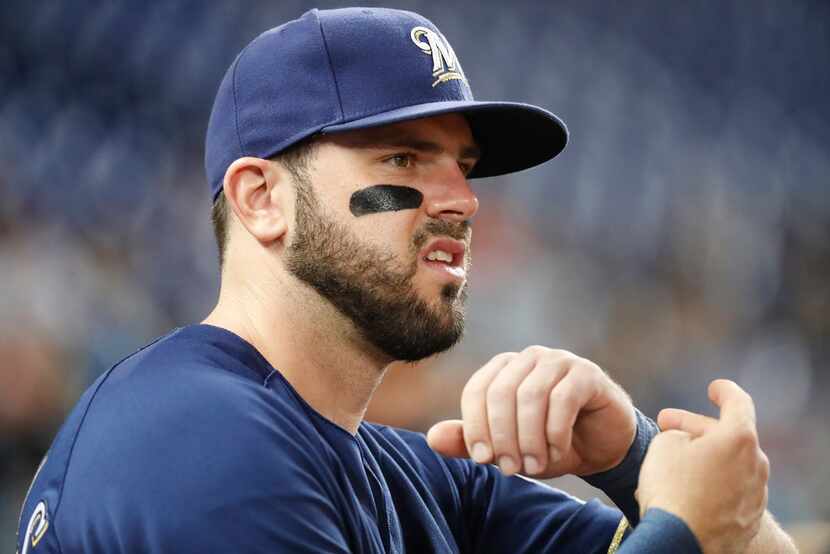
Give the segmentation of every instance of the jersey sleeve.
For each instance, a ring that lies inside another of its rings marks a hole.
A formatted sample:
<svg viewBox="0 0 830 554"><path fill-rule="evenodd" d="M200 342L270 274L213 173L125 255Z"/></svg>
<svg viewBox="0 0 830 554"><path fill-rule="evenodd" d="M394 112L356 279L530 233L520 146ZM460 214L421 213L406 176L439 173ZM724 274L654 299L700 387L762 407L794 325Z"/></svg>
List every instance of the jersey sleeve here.
<svg viewBox="0 0 830 554"><path fill-rule="evenodd" d="M574 552L620 554L647 554L671 551L686 554L700 554L696 538L682 519L661 510L650 510L643 521L639 521L639 508L634 497L640 468L649 444L658 431L655 423L637 411L638 428L637 435L626 457L618 467L587 479L590 483L603 489L625 512L605 506L595 500L585 503L562 492L521 476L505 477L493 466L482 466L466 460L449 460L461 482L463 512L473 552Z"/></svg>
<svg viewBox="0 0 830 554"><path fill-rule="evenodd" d="M16 541L16 554L59 554L63 551L59 542L55 522L55 509L58 504L63 486L63 480L67 461L70 456L75 437L99 383L86 391L61 427L53 443L38 467L23 503L19 520Z"/></svg>
<svg viewBox="0 0 830 554"><path fill-rule="evenodd" d="M702 554L702 550L695 536L683 520L672 514L660 509L649 509L636 529L628 536L623 536L622 529L620 535L615 537L613 545L615 554L658 554L669 552L676 554Z"/></svg>
<svg viewBox="0 0 830 554"><path fill-rule="evenodd" d="M630 524L635 527L639 522L639 507L635 495L639 479L640 470L651 442L659 432L659 428L655 422L635 408L637 427L635 438L622 462L617 466L604 472L583 477L586 482L606 493L616 506L621 509Z"/></svg>
<svg viewBox="0 0 830 554"><path fill-rule="evenodd" d="M622 513L595 500L586 503L563 492L536 481L519 476L505 477L494 466L477 464L468 461L452 460L461 476L461 502L469 551L480 552L550 553L554 552L607 553L623 518Z"/></svg>

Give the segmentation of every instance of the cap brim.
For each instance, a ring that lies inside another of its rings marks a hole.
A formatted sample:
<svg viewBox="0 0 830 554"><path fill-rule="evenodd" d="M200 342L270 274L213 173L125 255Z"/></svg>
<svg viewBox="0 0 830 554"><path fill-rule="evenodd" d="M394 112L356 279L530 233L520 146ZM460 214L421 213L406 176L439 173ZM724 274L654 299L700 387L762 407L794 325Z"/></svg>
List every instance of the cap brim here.
<svg viewBox="0 0 830 554"><path fill-rule="evenodd" d="M567 143L568 133L565 124L555 115L542 108L528 104L508 102L462 101L444 101L404 107L356 120L323 128L321 133L333 133L366 128L448 113L462 113L467 117L474 137L482 152L482 157L471 172L468 178L490 177L523 170L548 161L562 151Z"/></svg>

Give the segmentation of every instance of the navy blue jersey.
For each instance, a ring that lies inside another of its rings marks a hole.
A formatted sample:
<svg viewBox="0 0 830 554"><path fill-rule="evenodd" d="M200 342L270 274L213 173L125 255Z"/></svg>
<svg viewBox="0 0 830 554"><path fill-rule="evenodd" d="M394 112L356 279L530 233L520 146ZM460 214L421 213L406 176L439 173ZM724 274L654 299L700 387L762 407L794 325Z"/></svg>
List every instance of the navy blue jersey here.
<svg viewBox="0 0 830 554"><path fill-rule="evenodd" d="M18 540L19 554L64 553L294 553L563 552L586 553L614 551L622 536L621 513L596 501L585 503L545 485L520 477L505 477L493 466L442 457L429 448L423 434L362 422L356 437L317 414L252 346L229 331L206 325L195 325L173 331L117 364L87 390L57 435L34 480L22 511ZM686 527L675 518L674 537L691 536Z"/></svg>

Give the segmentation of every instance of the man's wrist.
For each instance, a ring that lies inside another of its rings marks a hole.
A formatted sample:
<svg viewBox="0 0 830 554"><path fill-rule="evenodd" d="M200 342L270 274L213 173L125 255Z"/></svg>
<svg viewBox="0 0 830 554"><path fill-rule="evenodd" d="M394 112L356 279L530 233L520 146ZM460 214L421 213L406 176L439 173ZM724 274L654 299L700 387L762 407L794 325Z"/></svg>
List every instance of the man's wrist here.
<svg viewBox="0 0 830 554"><path fill-rule="evenodd" d="M637 423L635 437L626 455L618 465L606 471L582 477L585 481L607 493L613 490L632 488L636 489L639 473L649 445L655 436L661 431L655 422L643 414L638 409L634 408Z"/></svg>
<svg viewBox="0 0 830 554"><path fill-rule="evenodd" d="M634 407L637 424L635 437L624 459L616 466L606 471L581 477L589 484L605 492L611 499L623 512L633 527L639 520L639 507L634 496L638 484L640 469L644 460L649 446L654 437L661 431L655 422Z"/></svg>

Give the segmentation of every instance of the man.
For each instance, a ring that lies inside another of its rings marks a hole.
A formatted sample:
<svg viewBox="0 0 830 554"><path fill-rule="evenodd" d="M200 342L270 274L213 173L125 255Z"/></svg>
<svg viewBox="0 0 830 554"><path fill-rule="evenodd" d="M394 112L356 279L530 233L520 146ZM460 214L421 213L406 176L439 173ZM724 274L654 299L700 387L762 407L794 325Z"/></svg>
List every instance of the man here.
<svg viewBox="0 0 830 554"><path fill-rule="evenodd" d="M519 170L549 160L564 147L567 133L556 117L540 108L520 104L475 102L453 49L431 22L410 12L359 8L308 13L255 39L234 61L219 88L207 134L206 166L215 202L214 216L223 270L218 304L202 324L178 329L118 363L87 391L53 443L23 508L19 552L670 552L780 552L792 547L765 511L768 464L758 445L751 399L732 382L716 381L709 393L722 412L719 421L673 409L660 414L664 433L633 408L627 395L594 364L565 351L536 346L495 356L470 379L461 398L463 420L440 422L425 436L361 421L372 394L392 360L418 360L451 347L461 337L472 218L479 205L468 179ZM543 477L574 473L603 488L626 515L593 501L586 504L517 474Z"/></svg>

